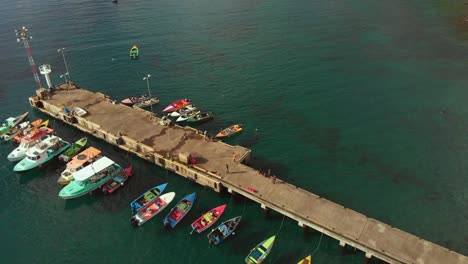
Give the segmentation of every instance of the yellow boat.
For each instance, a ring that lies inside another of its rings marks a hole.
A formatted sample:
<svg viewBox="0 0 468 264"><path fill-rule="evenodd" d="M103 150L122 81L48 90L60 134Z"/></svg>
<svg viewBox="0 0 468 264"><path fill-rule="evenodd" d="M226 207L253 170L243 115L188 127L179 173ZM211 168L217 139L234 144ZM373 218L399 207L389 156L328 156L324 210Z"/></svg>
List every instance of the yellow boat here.
<svg viewBox="0 0 468 264"><path fill-rule="evenodd" d="M135 44L130 50L130 57L134 59L137 59L135 58L139 57L139 49Z"/></svg>
<svg viewBox="0 0 468 264"><path fill-rule="evenodd" d="M308 256L297 263L300 264L312 264L312 262L311 255Z"/></svg>

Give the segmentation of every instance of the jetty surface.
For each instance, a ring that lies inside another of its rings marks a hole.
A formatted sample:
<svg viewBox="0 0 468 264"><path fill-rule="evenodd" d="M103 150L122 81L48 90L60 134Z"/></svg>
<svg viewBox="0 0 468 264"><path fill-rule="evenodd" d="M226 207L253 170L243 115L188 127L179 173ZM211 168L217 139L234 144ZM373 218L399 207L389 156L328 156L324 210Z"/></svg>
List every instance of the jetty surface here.
<svg viewBox="0 0 468 264"><path fill-rule="evenodd" d="M71 83L63 83L51 89L38 89L35 95L29 98L30 105L47 114L110 143L202 185L207 186L218 192L227 192L244 196L260 204L264 210L274 210L297 221L299 226L314 229L336 239L343 248L348 245L365 252L366 261L373 257L392 263L405 263L426 264L433 263L468 264L467 257L369 217L330 201L286 182L269 177L246 165L251 158L251 150L243 147L230 145L204 137L202 132L192 128L169 124L147 111L137 108L133 108L117 103L104 94L90 92ZM85 110L86 114L79 116L80 110L74 111L75 107Z"/></svg>

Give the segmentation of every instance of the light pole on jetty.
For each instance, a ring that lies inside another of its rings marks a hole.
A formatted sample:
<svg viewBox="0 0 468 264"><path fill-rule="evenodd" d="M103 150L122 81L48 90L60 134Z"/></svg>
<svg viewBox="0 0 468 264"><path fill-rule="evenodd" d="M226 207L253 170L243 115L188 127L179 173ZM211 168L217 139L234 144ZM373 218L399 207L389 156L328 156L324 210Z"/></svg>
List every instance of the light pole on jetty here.
<svg viewBox="0 0 468 264"><path fill-rule="evenodd" d="M69 72L67 64L64 53L65 48L61 48L57 50L57 52L61 53L64 63L65 67L66 73L62 75L65 77L65 80L68 86L70 80L71 80L70 72ZM66 77L66 76L68 76L68 81Z"/></svg>
<svg viewBox="0 0 468 264"><path fill-rule="evenodd" d="M32 39L32 36L29 36L29 33L27 28L23 26L21 29L15 30L16 35L17 39L18 42L22 41L24 45L32 71L35 81L38 87L38 89L42 87L40 79L38 75L37 70L32 54L31 48L29 44L28 40Z"/></svg>
<svg viewBox="0 0 468 264"><path fill-rule="evenodd" d="M146 80L147 84L147 85L149 100L151 100L151 96L149 84L149 79L151 76L150 74L146 74L148 75L142 79L145 80ZM150 107L152 114L153 112L152 105L150 101Z"/></svg>

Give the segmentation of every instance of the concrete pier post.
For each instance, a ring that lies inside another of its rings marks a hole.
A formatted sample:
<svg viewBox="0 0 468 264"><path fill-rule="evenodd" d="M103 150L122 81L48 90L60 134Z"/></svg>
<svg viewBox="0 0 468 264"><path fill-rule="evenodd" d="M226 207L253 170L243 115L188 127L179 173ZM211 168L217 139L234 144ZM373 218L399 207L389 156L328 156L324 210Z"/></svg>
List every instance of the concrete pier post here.
<svg viewBox="0 0 468 264"><path fill-rule="evenodd" d="M298 226L302 227L304 233L307 234L309 230L309 227L304 224L304 223L299 221L298 224Z"/></svg>
<svg viewBox="0 0 468 264"><path fill-rule="evenodd" d="M364 260L364 264L369 264L371 260L372 256L370 253L366 253L365 256Z"/></svg>
<svg viewBox="0 0 468 264"><path fill-rule="evenodd" d="M264 217L267 218L269 217L270 213L270 207L269 209L266 205L262 204L261 203L261 207L264 211Z"/></svg>
<svg viewBox="0 0 468 264"><path fill-rule="evenodd" d="M345 255L346 253L346 243L342 241L339 242L341 255Z"/></svg>

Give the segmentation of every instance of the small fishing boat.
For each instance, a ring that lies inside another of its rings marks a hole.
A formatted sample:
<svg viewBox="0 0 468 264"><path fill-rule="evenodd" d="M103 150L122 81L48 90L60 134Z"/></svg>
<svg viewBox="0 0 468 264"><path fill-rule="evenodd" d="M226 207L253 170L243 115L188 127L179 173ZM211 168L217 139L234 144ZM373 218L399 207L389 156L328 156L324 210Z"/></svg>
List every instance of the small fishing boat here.
<svg viewBox="0 0 468 264"><path fill-rule="evenodd" d="M210 112L204 112L206 113L202 113L189 117L186 121L186 122L194 124L197 124L211 120L214 117L212 113Z"/></svg>
<svg viewBox="0 0 468 264"><path fill-rule="evenodd" d="M165 227L169 227L174 228L190 210L192 207L196 198L196 194L195 192L193 193L188 195L181 199L171 210L168 215L164 218L163 222Z"/></svg>
<svg viewBox="0 0 468 264"><path fill-rule="evenodd" d="M163 109L163 112L168 113L173 112L177 110L181 109L191 104L191 101L188 99L181 99L167 106Z"/></svg>
<svg viewBox="0 0 468 264"><path fill-rule="evenodd" d="M86 115L87 113L88 112L83 109L79 107L74 107L73 109L74 113L80 117L82 117Z"/></svg>
<svg viewBox="0 0 468 264"><path fill-rule="evenodd" d="M24 114L14 117L7 118L0 128L0 136L3 137L7 132L11 132L17 128L17 126L25 120L29 113L29 112L24 113Z"/></svg>
<svg viewBox="0 0 468 264"><path fill-rule="evenodd" d="M195 231L199 233L203 232L205 230L216 222L220 217L223 213L227 205L225 204L212 209L205 213L191 224L192 230L190 234L191 234Z"/></svg>
<svg viewBox="0 0 468 264"><path fill-rule="evenodd" d="M130 50L130 57L133 59L135 59L139 57L139 49L135 44Z"/></svg>
<svg viewBox="0 0 468 264"><path fill-rule="evenodd" d="M18 142L19 143L21 142L23 138L29 137L32 135L40 133L40 130L44 130L43 127L48 127L49 123L49 120L47 120L43 122L42 123L42 119L38 119L30 124L29 127L13 136L12 141ZM40 121L41 123L38 124L35 122ZM53 132L53 130L50 131Z"/></svg>
<svg viewBox="0 0 468 264"><path fill-rule="evenodd" d="M241 219L241 215L236 217L228 220L224 222L215 229L210 232L207 236L210 244L212 244L216 245L220 243L230 235L232 234L235 235L234 231L237 227Z"/></svg>
<svg viewBox="0 0 468 264"><path fill-rule="evenodd" d="M248 264L258 264L263 262L270 252L273 245L275 241L275 236L273 236L263 241L250 251L249 255L246 257L245 262Z"/></svg>
<svg viewBox="0 0 468 264"><path fill-rule="evenodd" d="M116 163L110 159L105 156L88 165L80 170L73 173L74 180L60 190L59 197L65 199L71 199L79 197L84 195L93 191L101 186L113 177L122 171L122 168Z"/></svg>
<svg viewBox="0 0 468 264"><path fill-rule="evenodd" d="M101 151L93 147L89 147L71 159L72 160L67 163L66 168L61 174L57 181L58 184L64 186L69 184L74 178L73 173L80 170L91 163L100 158L101 158Z"/></svg>
<svg viewBox="0 0 468 264"><path fill-rule="evenodd" d="M30 134L22 138L20 145L11 152L7 157L9 161L14 162L18 161L26 157L26 153L28 149L33 147L45 137L53 132L53 129L51 129L47 127L42 127L31 133Z"/></svg>
<svg viewBox="0 0 468 264"><path fill-rule="evenodd" d="M16 131L7 132L2 138L4 141L15 141L15 139L17 136L21 136L27 134L31 131L35 129L41 125L42 121L42 119L38 119L33 122L29 123L29 121L26 121L20 124L18 130L17 128Z"/></svg>
<svg viewBox="0 0 468 264"><path fill-rule="evenodd" d="M85 137L80 139L74 143L72 143L70 148L69 149L59 156L59 160L63 162L68 162L85 146L87 142L87 138Z"/></svg>
<svg viewBox="0 0 468 264"><path fill-rule="evenodd" d="M124 185L125 181L131 176L132 176L132 166L129 166L123 170L118 174L106 183L101 188L105 195L106 194L112 194L115 190Z"/></svg>
<svg viewBox="0 0 468 264"><path fill-rule="evenodd" d="M48 136L43 140L27 150L26 157L16 164L13 170L16 172L26 171L42 165L59 155L68 148L70 147L70 143L67 142L56 136Z"/></svg>
<svg viewBox="0 0 468 264"><path fill-rule="evenodd" d="M176 122L183 122L192 117L198 114L200 114L200 111L193 111L189 112L179 116L176 120Z"/></svg>
<svg viewBox="0 0 468 264"><path fill-rule="evenodd" d="M130 223L135 227L141 226L142 225L147 221L159 213L173 200L175 196L175 192L170 192L162 195L158 197L153 201L142 208L130 219Z"/></svg>
<svg viewBox="0 0 468 264"><path fill-rule="evenodd" d="M297 263L298 264L311 264L312 262L311 255L308 256Z"/></svg>
<svg viewBox="0 0 468 264"><path fill-rule="evenodd" d="M134 215L135 214L141 209L141 208L155 200L164 190L167 186L169 184L165 183L160 185L159 185L152 188L148 190L133 201L130 204L131 209Z"/></svg>
<svg viewBox="0 0 468 264"><path fill-rule="evenodd" d="M226 128L220 132L214 137L218 138L229 137L238 133L242 131L243 130L242 125L238 124L235 124L231 126L227 128Z"/></svg>
<svg viewBox="0 0 468 264"><path fill-rule="evenodd" d="M198 110L197 107L190 104L185 107L178 110L174 111L169 114L172 117L178 117L187 113Z"/></svg>
<svg viewBox="0 0 468 264"><path fill-rule="evenodd" d="M137 103L140 102L150 99L148 95L145 94L139 97L130 97L122 100L121 103L130 106L132 106Z"/></svg>
<svg viewBox="0 0 468 264"><path fill-rule="evenodd" d="M151 98L137 102L134 104L133 105L134 108L144 108L149 107L156 104L160 101L158 97L153 97L155 98Z"/></svg>

